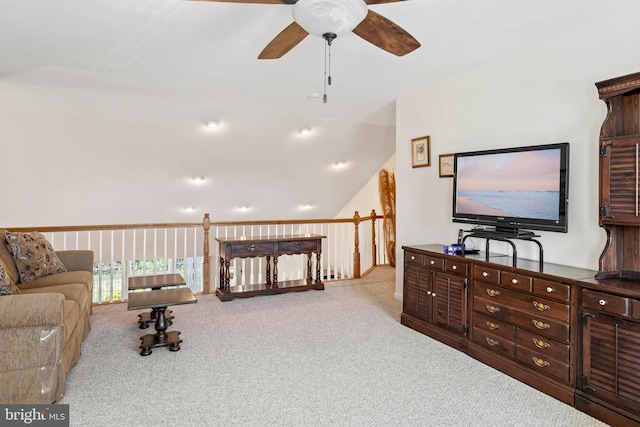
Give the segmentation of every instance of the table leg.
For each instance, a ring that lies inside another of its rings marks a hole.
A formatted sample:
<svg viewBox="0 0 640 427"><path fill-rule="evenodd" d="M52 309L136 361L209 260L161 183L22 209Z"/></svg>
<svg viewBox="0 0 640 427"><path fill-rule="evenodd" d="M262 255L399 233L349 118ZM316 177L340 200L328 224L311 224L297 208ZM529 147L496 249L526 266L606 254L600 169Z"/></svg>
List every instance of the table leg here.
<svg viewBox="0 0 640 427"><path fill-rule="evenodd" d="M225 265L224 270L225 270L224 287L224 293L229 293L230 291L230 274L229 270L230 266L230 261L226 260L224 264Z"/></svg>
<svg viewBox="0 0 640 427"><path fill-rule="evenodd" d="M266 283L267 287L270 287L271 283L271 273L270 264L271 258L270 256L266 256Z"/></svg>
<svg viewBox="0 0 640 427"><path fill-rule="evenodd" d="M311 267L312 267L312 252L308 253L307 268L307 272L306 279L308 284L310 284L311 283L313 278L312 273Z"/></svg>
<svg viewBox="0 0 640 427"><path fill-rule="evenodd" d="M316 256L316 277L315 281L316 283L320 283L322 281L321 278L320 272L321 268L321 257L320 253L317 253Z"/></svg>
<svg viewBox="0 0 640 427"><path fill-rule="evenodd" d="M219 285L219 289L224 290L225 273L224 262L224 258L220 256L219 261Z"/></svg>
<svg viewBox="0 0 640 427"><path fill-rule="evenodd" d="M142 343L140 346L141 350L140 354L143 356L146 356L152 353L152 347L161 345L165 343L166 335L167 323L165 314L167 307L163 306L164 307L157 307L156 310L157 313L155 325L156 335L146 335L141 338Z"/></svg>
<svg viewBox="0 0 640 427"><path fill-rule="evenodd" d="M273 288L277 288L278 286L278 259L279 258L275 257L273 259L273 266L274 264L273 273L273 282L272 286Z"/></svg>

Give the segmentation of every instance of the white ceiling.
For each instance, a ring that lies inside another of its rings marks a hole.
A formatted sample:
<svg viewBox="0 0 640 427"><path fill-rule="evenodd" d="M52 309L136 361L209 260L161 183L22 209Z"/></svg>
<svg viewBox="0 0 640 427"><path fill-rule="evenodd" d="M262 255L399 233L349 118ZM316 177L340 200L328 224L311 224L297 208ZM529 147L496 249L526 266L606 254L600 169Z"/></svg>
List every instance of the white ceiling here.
<svg viewBox="0 0 640 427"><path fill-rule="evenodd" d="M53 222L84 223L198 220L206 210L219 220L246 219L332 217L395 151L395 99L401 95L509 56L532 49L613 20L627 0L412 0L369 7L402 27L422 43L422 47L404 57L394 57L351 33L333 42L331 72L334 84L328 88L328 103L307 97L310 92L323 92L324 40L310 35L280 60L257 60L257 55L274 36L292 22L291 5L236 4L167 0L0 0L0 115L0 149L12 157L33 156L33 144L43 140L56 141L56 148L35 162L46 166L65 158L75 161L73 172L62 166L53 178L37 179L40 186L65 184L68 194L86 193L86 209ZM23 201L24 208L43 208L60 201L45 195ZM220 119L222 126L214 131L205 130L201 123L212 118ZM189 176L206 176L208 182L196 188L188 181ZM308 125L315 131L302 139L295 130ZM348 167L340 172L330 168L335 161L348 161ZM187 215L179 209L194 205L198 211ZM251 205L250 212L238 213L236 206ZM300 204L313 204L309 211L299 211ZM23 216L18 221L46 223ZM47 126L24 126L30 122Z"/></svg>

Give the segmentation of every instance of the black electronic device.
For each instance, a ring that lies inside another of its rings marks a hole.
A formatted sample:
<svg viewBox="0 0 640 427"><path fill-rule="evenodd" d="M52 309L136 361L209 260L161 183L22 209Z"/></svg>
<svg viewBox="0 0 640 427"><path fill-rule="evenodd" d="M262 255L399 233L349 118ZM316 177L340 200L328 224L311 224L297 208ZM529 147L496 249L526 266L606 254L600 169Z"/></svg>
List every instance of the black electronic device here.
<svg viewBox="0 0 640 427"><path fill-rule="evenodd" d="M568 225L569 142L534 146L518 147L459 153L454 154L453 222L473 224L495 228L495 232L517 238L534 236L528 229L558 232L567 232Z"/></svg>

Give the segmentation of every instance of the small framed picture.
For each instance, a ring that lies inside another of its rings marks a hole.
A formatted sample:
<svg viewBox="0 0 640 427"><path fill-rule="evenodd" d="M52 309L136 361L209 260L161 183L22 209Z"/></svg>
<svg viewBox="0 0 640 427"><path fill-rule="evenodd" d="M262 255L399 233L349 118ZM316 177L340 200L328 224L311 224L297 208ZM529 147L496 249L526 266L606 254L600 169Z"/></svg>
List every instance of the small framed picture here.
<svg viewBox="0 0 640 427"><path fill-rule="evenodd" d="M428 136L412 139L411 143L412 151L412 168L430 166L430 137Z"/></svg>
<svg viewBox="0 0 640 427"><path fill-rule="evenodd" d="M446 177L453 177L454 173L454 153L450 154L441 154L439 157L439 177L443 178Z"/></svg>

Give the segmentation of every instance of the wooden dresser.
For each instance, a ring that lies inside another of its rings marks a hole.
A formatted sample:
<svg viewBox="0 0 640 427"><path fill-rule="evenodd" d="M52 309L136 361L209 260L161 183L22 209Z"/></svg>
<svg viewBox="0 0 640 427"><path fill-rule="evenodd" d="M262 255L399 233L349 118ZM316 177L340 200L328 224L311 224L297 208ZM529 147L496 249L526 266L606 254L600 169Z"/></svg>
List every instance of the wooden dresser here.
<svg viewBox="0 0 640 427"><path fill-rule="evenodd" d="M537 389L612 425L640 425L640 294L629 281L610 279L595 279L595 271L518 258L517 268L510 256L484 253L462 256L443 253L443 245L404 246L404 292L402 324L440 341Z"/></svg>

